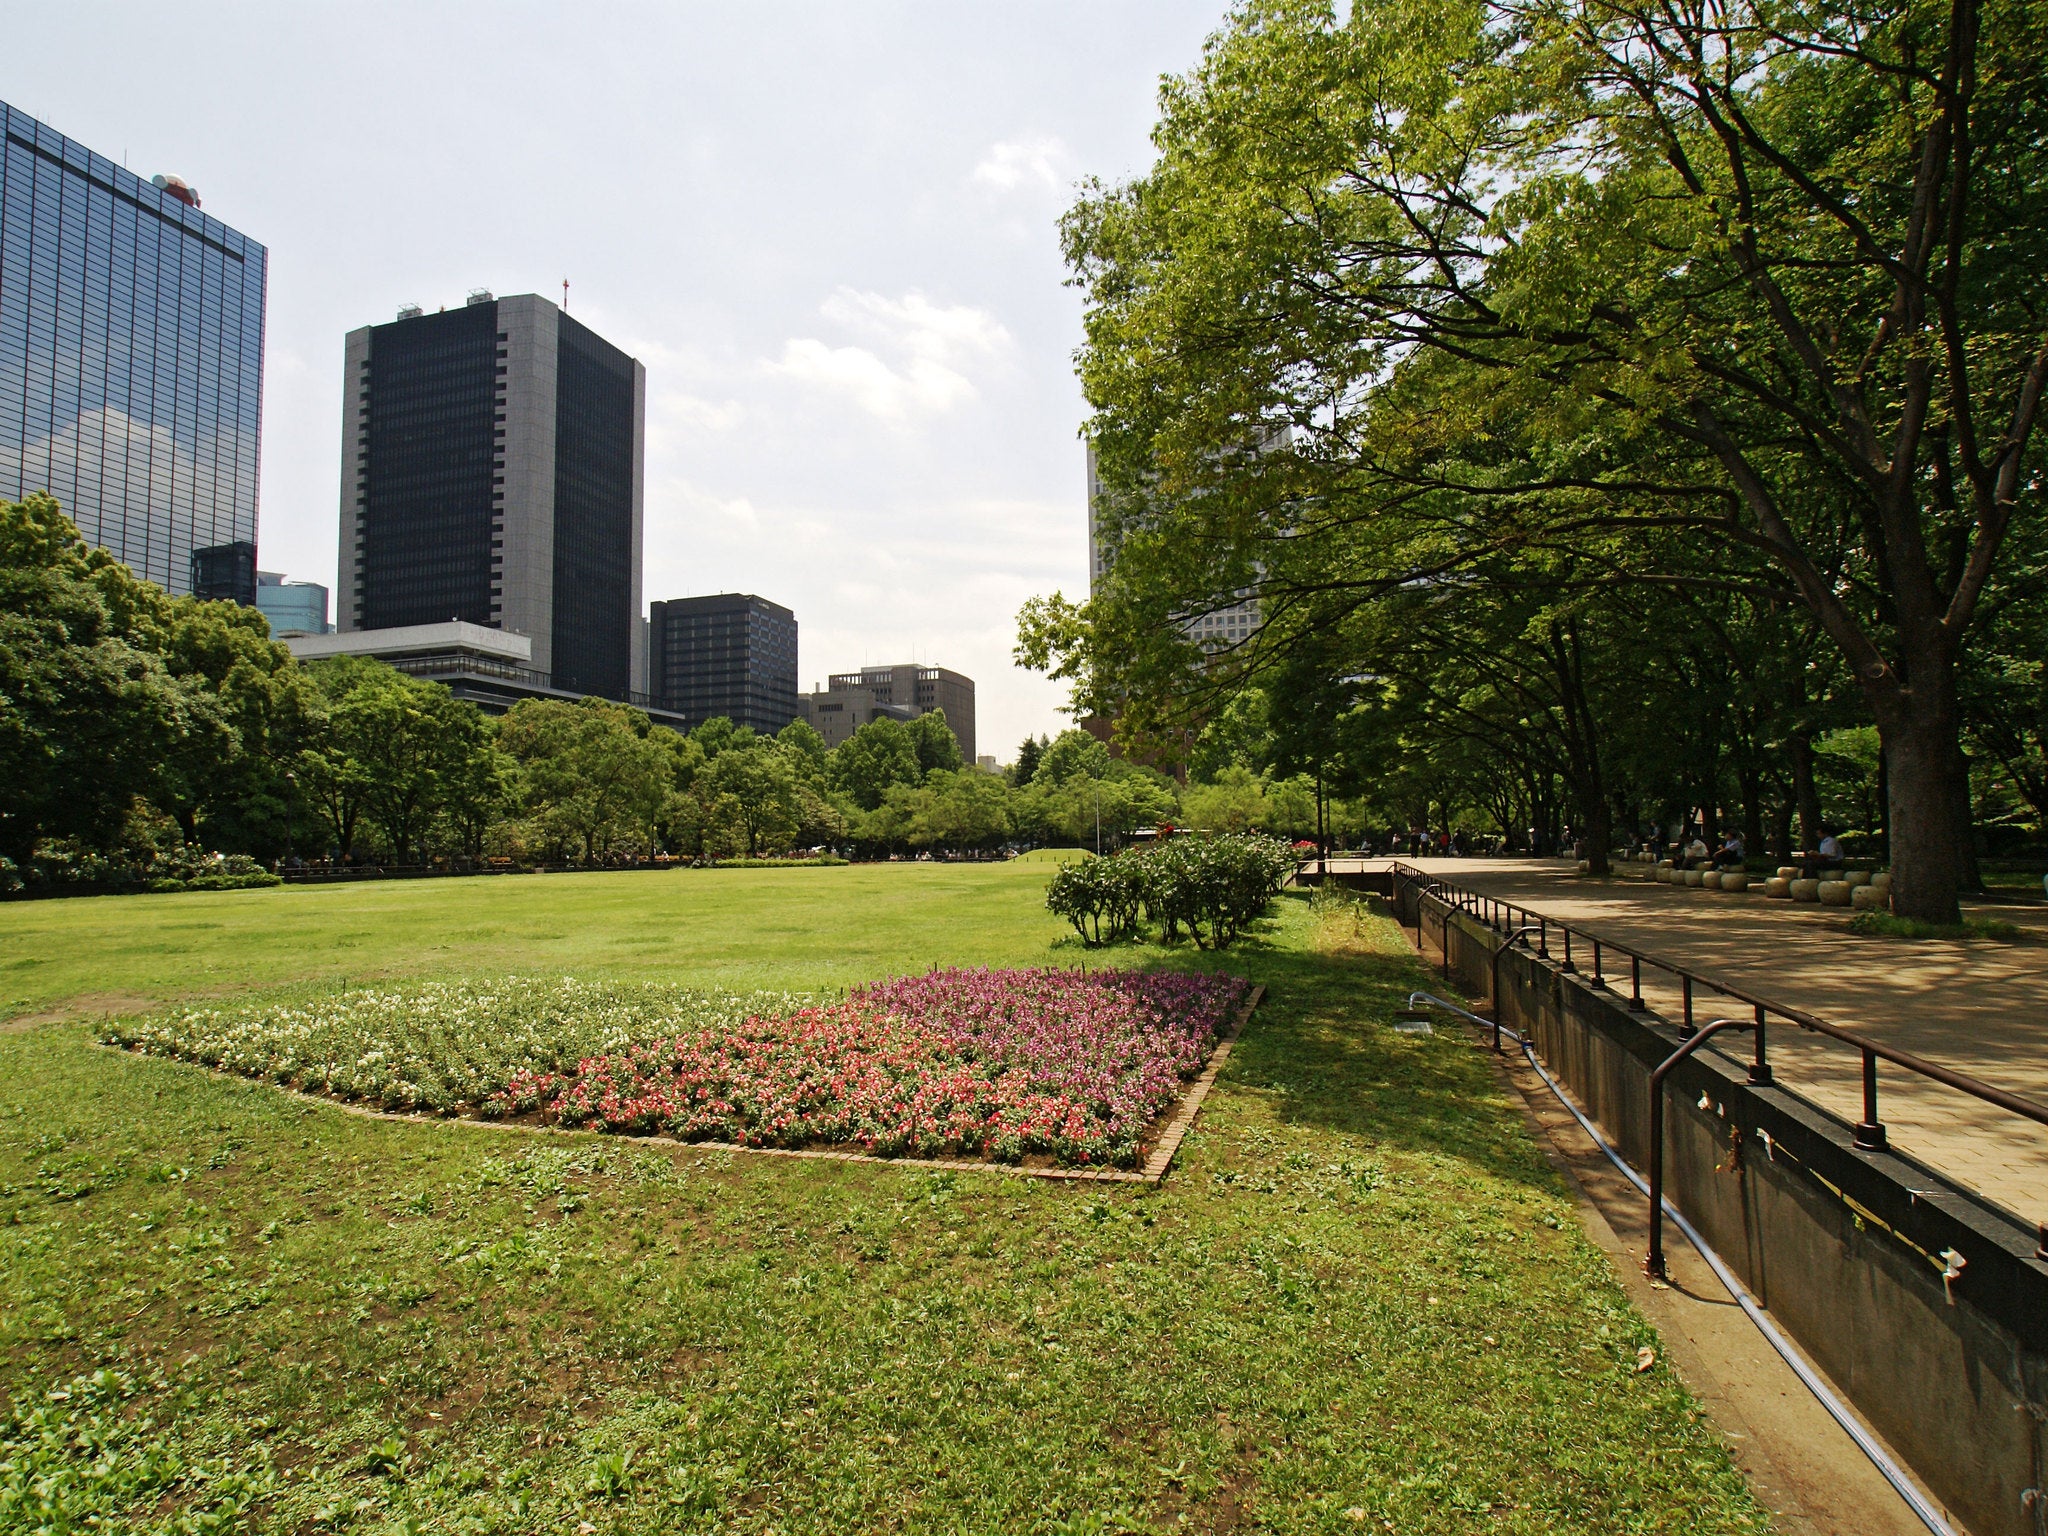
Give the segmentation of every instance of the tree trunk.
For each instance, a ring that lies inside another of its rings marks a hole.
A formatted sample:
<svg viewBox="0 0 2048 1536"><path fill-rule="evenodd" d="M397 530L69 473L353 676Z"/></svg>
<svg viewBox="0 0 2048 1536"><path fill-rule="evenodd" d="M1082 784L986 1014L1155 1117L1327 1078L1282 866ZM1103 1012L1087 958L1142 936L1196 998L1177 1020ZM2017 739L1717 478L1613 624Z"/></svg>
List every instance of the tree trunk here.
<svg viewBox="0 0 2048 1536"><path fill-rule="evenodd" d="M1583 834L1590 874L1607 875L1611 873L1610 850L1612 839L1612 811L1604 798L1596 797L1585 810L1586 825Z"/></svg>
<svg viewBox="0 0 2048 1536"><path fill-rule="evenodd" d="M1762 798L1762 775L1754 765L1745 760L1737 771L1742 796L1744 847L1752 854L1762 851L1765 841Z"/></svg>
<svg viewBox="0 0 2048 1536"><path fill-rule="evenodd" d="M1967 785L1959 791L1955 781L1958 763L1952 671L1941 667L1939 677L1929 677L1933 667L1924 668L1911 689L1901 689L1884 700L1877 717L1887 766L1893 911L1903 918L1949 925L1959 921L1958 895L1965 879L1964 854L1968 829L1957 812L1967 801Z"/></svg>
<svg viewBox="0 0 2048 1536"><path fill-rule="evenodd" d="M1802 730L1791 735L1788 745L1793 781L1793 793L1797 805L1801 849L1810 852L1817 848L1822 836L1822 813L1813 777L1812 732Z"/></svg>
<svg viewBox="0 0 2048 1536"><path fill-rule="evenodd" d="M1794 808L1791 800L1787 798L1779 801L1775 809L1770 844L1770 855L1781 863L1789 859L1792 851L1791 842L1791 831Z"/></svg>

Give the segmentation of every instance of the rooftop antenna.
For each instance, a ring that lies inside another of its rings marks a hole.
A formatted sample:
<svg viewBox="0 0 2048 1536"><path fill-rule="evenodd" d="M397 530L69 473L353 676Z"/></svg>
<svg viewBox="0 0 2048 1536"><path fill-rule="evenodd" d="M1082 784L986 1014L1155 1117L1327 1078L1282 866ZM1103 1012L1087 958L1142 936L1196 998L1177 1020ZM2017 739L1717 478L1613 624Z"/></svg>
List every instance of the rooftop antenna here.
<svg viewBox="0 0 2048 1536"><path fill-rule="evenodd" d="M562 308L566 312L569 307L569 296L570 282L566 277L562 280L563 300Z"/></svg>

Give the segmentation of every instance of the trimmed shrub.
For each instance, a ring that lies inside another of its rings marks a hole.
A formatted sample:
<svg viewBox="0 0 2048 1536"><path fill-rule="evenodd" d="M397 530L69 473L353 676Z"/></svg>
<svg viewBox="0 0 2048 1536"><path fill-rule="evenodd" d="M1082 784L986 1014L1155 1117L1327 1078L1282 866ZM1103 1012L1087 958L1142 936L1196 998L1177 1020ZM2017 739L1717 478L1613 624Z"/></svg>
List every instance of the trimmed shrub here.
<svg viewBox="0 0 2048 1536"><path fill-rule="evenodd" d="M1295 853L1282 839L1248 834L1228 834L1214 837L1179 837L1111 857L1062 867L1048 886L1047 909L1068 919L1085 944L1098 945L1132 937L1139 931L1141 916L1159 925L1162 940L1171 944L1185 935L1203 949L1226 949L1265 912L1296 863Z"/></svg>

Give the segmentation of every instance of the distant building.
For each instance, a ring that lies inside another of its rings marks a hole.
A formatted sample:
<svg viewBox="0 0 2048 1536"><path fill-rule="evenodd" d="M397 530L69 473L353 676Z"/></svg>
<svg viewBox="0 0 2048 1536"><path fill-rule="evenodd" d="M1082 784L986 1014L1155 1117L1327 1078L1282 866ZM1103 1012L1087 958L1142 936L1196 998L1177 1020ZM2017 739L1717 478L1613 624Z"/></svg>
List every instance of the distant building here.
<svg viewBox="0 0 2048 1536"><path fill-rule="evenodd" d="M531 637L455 619L438 623L323 634L287 634L282 640L302 662L343 655L373 657L405 673L445 684L457 698L465 699L490 714L501 714L523 699L552 699L571 703L587 695L554 687L549 676L532 668L534 646ZM679 730L687 728L682 718L655 706L639 705L656 724Z"/></svg>
<svg viewBox="0 0 2048 1536"><path fill-rule="evenodd" d="M345 634L458 622L525 636L531 644L528 666L549 693L645 700L645 650L640 627L645 375L640 364L538 295L494 298L480 289L462 307L430 314L410 305L391 323L357 329L346 337L338 629Z"/></svg>
<svg viewBox="0 0 2048 1536"><path fill-rule="evenodd" d="M328 614L329 590L324 584L287 580L281 573L256 571L254 604L267 618L274 636L296 633L318 636L330 633Z"/></svg>
<svg viewBox="0 0 2048 1536"><path fill-rule="evenodd" d="M692 726L721 715L763 734L774 734L800 716L797 688L798 624L792 611L753 594L728 593L652 603L648 637L650 690L665 708L683 717Z"/></svg>
<svg viewBox="0 0 2048 1536"><path fill-rule="evenodd" d="M213 595L253 599L267 270L266 248L200 210L197 193L175 176L144 179L0 102L0 499L47 490L90 541L175 594L187 594L202 575Z"/></svg>
<svg viewBox="0 0 2048 1536"><path fill-rule="evenodd" d="M189 590L192 596L207 601L231 601L246 606L254 606L257 592L256 546L247 540L193 550L190 557Z"/></svg>
<svg viewBox="0 0 2048 1536"><path fill-rule="evenodd" d="M862 668L859 672L830 675L829 687L800 696L805 718L821 733L829 749L848 739L860 725L885 717L905 721L941 708L967 763L976 759L974 681L949 669L913 664Z"/></svg>

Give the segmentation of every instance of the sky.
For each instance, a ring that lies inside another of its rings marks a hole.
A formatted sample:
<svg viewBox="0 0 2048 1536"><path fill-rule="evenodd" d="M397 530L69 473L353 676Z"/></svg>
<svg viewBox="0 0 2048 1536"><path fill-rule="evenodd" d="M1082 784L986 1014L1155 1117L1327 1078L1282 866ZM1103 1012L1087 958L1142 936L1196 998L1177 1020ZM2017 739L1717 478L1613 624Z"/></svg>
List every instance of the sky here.
<svg viewBox="0 0 2048 1536"><path fill-rule="evenodd" d="M1008 762L1024 735L1061 729L1064 688L1011 664L1015 613L1029 595L1087 591L1082 397L1071 368L1083 312L1060 259L1056 222L1085 177L1116 181L1146 170L1159 77L1194 65L1223 0L955 0L948 4L363 4L121 5L3 0L0 98L139 173L183 175L211 213L270 249L259 540L261 566L333 586L336 565L343 335L409 304L456 306L472 288L568 299L571 312L647 367L645 595L651 600L733 590L759 593L797 613L802 689L841 669L910 660L950 667L976 679L979 750Z"/></svg>

